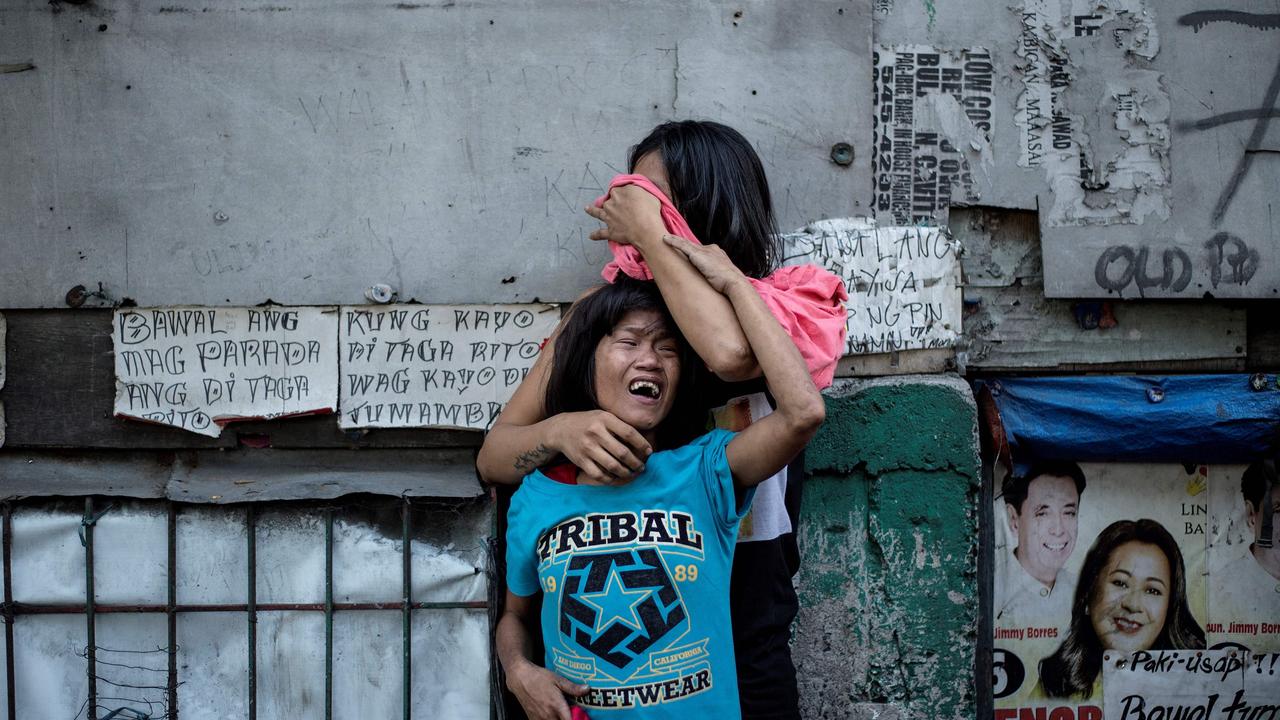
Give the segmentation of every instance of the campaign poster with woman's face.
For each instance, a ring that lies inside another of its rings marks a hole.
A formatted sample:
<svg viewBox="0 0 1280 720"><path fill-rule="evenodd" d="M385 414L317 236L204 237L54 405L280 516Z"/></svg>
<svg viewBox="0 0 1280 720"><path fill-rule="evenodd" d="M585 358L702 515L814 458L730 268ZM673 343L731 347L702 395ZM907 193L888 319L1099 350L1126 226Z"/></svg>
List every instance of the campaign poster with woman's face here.
<svg viewBox="0 0 1280 720"><path fill-rule="evenodd" d="M1105 651L1205 647L1206 597L1206 537L1210 530L1210 488L1229 468L1159 464L1049 462L1034 464L1020 476L995 477L994 689L997 720L1020 718L1024 707L1040 709L1030 717L1102 719L1101 657Z"/></svg>

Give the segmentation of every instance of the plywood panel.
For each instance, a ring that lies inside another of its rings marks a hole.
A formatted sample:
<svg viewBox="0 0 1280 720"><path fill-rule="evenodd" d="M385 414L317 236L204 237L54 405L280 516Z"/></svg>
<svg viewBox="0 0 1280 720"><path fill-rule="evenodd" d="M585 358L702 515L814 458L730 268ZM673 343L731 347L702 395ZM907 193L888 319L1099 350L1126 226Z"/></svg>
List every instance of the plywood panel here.
<svg viewBox="0 0 1280 720"><path fill-rule="evenodd" d="M1035 213L982 208L952 210L951 229L965 249L961 262L966 280L964 330L965 344L959 363L969 370L1076 369L1091 367L1175 367L1212 371L1243 369L1249 349L1246 310L1210 301L1189 305L1157 301L1083 302L1045 298Z"/></svg>
<svg viewBox="0 0 1280 720"><path fill-rule="evenodd" d="M0 143L14 153L0 167L0 206L6 262L0 264L0 307L62 307L67 290L80 284L110 299L132 298L140 305L348 304L363 301L365 288L385 282L403 299L434 303L565 301L596 280L608 250L585 237L596 224L581 211L625 164L626 150L660 120L695 117L719 120L739 128L758 148L772 183L782 228L864 212L870 166L870 0L818 0L801 5L719 0L585 5L575 0L509 0L500 3L240 2L232 5L184 0L146 0L133 3L10 3L0 10L0 61L32 66L0 75ZM852 166L835 165L829 155L837 142L854 147Z"/></svg>

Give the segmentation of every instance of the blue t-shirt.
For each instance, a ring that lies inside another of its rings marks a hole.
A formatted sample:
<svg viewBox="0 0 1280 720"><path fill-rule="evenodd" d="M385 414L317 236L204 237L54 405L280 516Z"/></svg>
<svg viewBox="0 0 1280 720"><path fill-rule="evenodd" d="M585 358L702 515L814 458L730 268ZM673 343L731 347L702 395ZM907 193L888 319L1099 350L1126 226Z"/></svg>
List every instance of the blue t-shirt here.
<svg viewBox="0 0 1280 720"><path fill-rule="evenodd" d="M592 692L577 701L595 718L736 718L740 716L728 598L730 571L738 524L750 503L750 490L739 507L724 448L735 434L716 429L681 448L652 454L640 476L620 487L560 484L537 471L527 475L508 509L507 580L511 592L523 596L544 592L541 619L547 669L590 686Z"/></svg>

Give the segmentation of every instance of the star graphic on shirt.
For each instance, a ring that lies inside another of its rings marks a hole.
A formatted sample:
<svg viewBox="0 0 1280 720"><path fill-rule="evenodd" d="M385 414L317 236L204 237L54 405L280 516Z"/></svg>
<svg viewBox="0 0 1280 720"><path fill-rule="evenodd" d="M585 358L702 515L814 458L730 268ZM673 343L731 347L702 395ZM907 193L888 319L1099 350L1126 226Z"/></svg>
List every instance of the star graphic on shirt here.
<svg viewBox="0 0 1280 720"><path fill-rule="evenodd" d="M640 631L644 626L636 611L638 605L651 595L652 589L647 587L634 589L629 589L625 587L616 568L612 568L608 579L601 592L583 593L578 596L582 602L596 610L596 622L592 632L598 633L616 620L636 631Z"/></svg>

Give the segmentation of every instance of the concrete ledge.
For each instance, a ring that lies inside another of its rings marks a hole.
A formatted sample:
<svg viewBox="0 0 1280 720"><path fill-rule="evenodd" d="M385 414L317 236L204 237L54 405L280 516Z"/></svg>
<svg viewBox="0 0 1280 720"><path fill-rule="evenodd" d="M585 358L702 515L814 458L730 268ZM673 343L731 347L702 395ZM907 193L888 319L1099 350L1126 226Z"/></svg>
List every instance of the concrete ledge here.
<svg viewBox="0 0 1280 720"><path fill-rule="evenodd" d="M181 502L218 504L286 500L330 499L360 492L393 496L467 498L485 494L475 475L473 452L467 449L375 450L370 451L245 449L233 451L142 452L96 452L8 451L0 454L0 477L4 477L0 498L96 495L142 498L165 498Z"/></svg>

